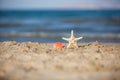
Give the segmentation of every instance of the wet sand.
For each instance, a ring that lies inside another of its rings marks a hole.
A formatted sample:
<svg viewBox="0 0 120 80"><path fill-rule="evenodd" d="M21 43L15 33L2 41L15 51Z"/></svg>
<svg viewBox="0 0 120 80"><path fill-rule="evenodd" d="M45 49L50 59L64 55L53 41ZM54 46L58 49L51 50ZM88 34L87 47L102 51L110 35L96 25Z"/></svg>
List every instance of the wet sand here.
<svg viewBox="0 0 120 80"><path fill-rule="evenodd" d="M97 42L93 42L89 43L79 44L79 48L77 49L67 49L65 43L63 49L61 50L54 50L53 48L53 44L48 43L28 42L22 42L22 43L7 41L9 42L0 42L0 80L120 80L120 44L108 44Z"/></svg>

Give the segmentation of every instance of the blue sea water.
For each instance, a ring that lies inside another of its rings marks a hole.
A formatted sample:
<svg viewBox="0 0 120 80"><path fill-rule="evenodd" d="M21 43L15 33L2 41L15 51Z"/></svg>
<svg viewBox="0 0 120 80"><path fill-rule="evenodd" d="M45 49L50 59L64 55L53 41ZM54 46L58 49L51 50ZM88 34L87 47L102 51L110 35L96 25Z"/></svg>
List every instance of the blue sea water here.
<svg viewBox="0 0 120 80"><path fill-rule="evenodd" d="M89 42L94 41L107 42L120 43L120 10L9 10L7 11L3 10L1 11L0 12L0 42L3 41L13 41L24 42L28 41L39 42L55 42L57 41L66 42L60 38L65 37L69 37L70 35L70 31L73 29L76 37L83 36L84 38L80 41L78 42Z"/></svg>

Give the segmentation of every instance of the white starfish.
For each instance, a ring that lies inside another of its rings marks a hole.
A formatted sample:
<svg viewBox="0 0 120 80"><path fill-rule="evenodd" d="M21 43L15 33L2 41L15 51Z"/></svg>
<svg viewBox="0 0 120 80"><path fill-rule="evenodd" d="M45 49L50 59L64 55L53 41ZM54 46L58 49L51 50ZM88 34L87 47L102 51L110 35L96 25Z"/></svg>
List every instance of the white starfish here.
<svg viewBox="0 0 120 80"><path fill-rule="evenodd" d="M69 38L62 37L64 38L61 38L69 42L69 45L68 43L67 48L78 48L77 41L83 38L84 37L80 37L76 38L74 37L74 33L72 29L71 32L71 37Z"/></svg>

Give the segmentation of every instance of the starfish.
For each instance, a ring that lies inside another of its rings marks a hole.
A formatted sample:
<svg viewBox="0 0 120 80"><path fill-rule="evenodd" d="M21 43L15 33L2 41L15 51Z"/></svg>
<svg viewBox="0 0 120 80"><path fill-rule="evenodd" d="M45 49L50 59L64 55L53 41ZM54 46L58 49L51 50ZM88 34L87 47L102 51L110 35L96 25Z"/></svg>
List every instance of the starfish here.
<svg viewBox="0 0 120 80"><path fill-rule="evenodd" d="M76 38L74 37L74 33L72 29L71 32L71 36L72 37L68 38L63 37L62 39L68 41L69 43L67 46L67 48L78 48L77 41L83 38L84 37L80 37Z"/></svg>

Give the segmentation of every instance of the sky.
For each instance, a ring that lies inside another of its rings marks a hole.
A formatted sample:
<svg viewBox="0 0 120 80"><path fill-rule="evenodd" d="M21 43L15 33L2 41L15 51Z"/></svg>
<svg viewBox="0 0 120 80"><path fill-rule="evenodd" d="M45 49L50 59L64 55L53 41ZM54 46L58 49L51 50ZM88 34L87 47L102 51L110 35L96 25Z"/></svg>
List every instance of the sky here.
<svg viewBox="0 0 120 80"><path fill-rule="evenodd" d="M0 9L4 9L2 10L9 9L7 10L12 9L120 9L120 0L0 0Z"/></svg>

